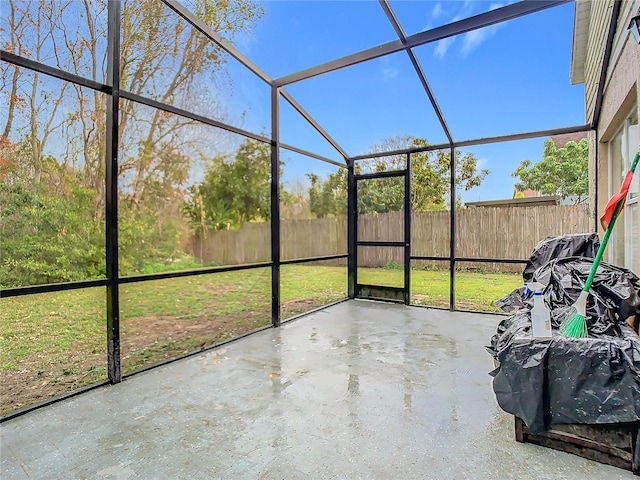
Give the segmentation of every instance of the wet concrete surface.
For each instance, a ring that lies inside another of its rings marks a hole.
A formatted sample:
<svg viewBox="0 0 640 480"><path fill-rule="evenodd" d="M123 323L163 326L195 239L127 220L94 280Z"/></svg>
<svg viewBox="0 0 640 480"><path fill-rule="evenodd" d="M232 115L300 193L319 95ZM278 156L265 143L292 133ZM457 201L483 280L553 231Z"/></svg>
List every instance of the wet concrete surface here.
<svg viewBox="0 0 640 480"><path fill-rule="evenodd" d="M484 349L501 317L435 310L361 301L349 301L213 350L127 379L119 385L101 388L5 422L0 427L1 479L552 479L635 479L629 472L542 447L514 442L513 417L498 409L491 386L492 359Z"/></svg>

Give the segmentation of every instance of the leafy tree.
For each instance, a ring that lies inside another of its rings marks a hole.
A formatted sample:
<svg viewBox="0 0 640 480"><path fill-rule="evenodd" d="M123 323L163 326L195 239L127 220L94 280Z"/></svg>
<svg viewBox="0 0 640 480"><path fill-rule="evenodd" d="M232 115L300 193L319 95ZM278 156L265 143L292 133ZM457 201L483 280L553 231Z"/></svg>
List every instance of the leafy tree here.
<svg viewBox="0 0 640 480"><path fill-rule="evenodd" d="M299 177L292 181L288 181L283 184L280 196L280 220L307 219L312 218L310 206L308 183Z"/></svg>
<svg viewBox="0 0 640 480"><path fill-rule="evenodd" d="M306 174L310 181L309 196L310 211L318 218L323 218L335 215L343 215L347 213L347 170L342 168L330 175L324 181L316 174Z"/></svg>
<svg viewBox="0 0 640 480"><path fill-rule="evenodd" d="M175 13L153 0L132 0L124 3L122 11L122 51L121 80L122 88L137 94L148 96L162 102L223 119L226 115L224 106L215 90L224 87L231 91L231 83L225 67L228 56L205 36L178 19ZM129 192L129 207L136 210L146 199L146 191L150 182L160 182L170 185L179 185L187 179L194 160L202 150L209 148L215 140L211 128L198 126L196 122L160 111L141 107L133 102L124 101L121 108L122 156L121 178ZM237 33L250 30L263 13L263 7L251 0L193 0L189 6L191 11L222 36L232 41ZM173 162L187 151L194 155L183 156L187 162Z"/></svg>
<svg viewBox="0 0 640 480"><path fill-rule="evenodd" d="M128 275L142 273L148 273L146 270L148 265L169 265L185 255L180 252L180 243L181 231L177 222L160 218L160 212L148 210L134 212L123 208L119 216L118 231L119 253L119 270L121 275Z"/></svg>
<svg viewBox="0 0 640 480"><path fill-rule="evenodd" d="M374 179L363 181L357 183L357 208L359 214L371 214L392 212L402 210L404 205L404 179L399 177L394 178Z"/></svg>
<svg viewBox="0 0 640 480"><path fill-rule="evenodd" d="M196 110L221 119L225 118L225 108L214 89L231 87L231 80L225 68L228 56L213 42L183 21L170 9L155 0L123 0L121 11L121 89L185 109ZM84 182L98 193L94 207L98 216L104 208L104 158L106 103L103 94L74 84L54 81L41 74L0 62L0 89L10 100L0 125L2 136L16 142L25 135L31 143L31 157L27 159L31 176L28 180L39 181L42 157L64 144L65 154L56 157L83 170ZM0 29L7 31L4 49L84 77L102 81L106 76L107 2L100 0L79 0L75 1L43 0L36 2L8 0ZM127 207L135 211L152 198L162 203L153 206L158 210L165 207L161 197L146 195L160 183L176 188L186 180L204 145L212 145L211 129L196 127L193 121L140 105L125 99L120 104L120 183L126 194ZM188 3L190 10L232 43L237 34L251 30L264 11L263 7L252 0L193 0Z"/></svg>
<svg viewBox="0 0 640 480"><path fill-rule="evenodd" d="M104 276L104 224L94 217L92 198L96 193L78 183L75 179L75 172L70 167L61 165L55 158L48 156L41 159L41 182L27 184L15 179L12 169L20 162L13 162L0 180L0 216L2 220L0 227L0 283L4 287L89 279ZM28 146L30 142L24 141L22 147Z"/></svg>
<svg viewBox="0 0 640 480"><path fill-rule="evenodd" d="M90 197L90 192L75 188L71 194L65 198L51 195L41 189L29 189L21 184L10 186L0 183L0 213L3 218L0 240L1 259L0 266L0 285L6 287L88 279L98 277L104 274L104 250L100 251L99 243L101 226L89 221L92 215L87 215L80 208L71 210L68 206L71 201L74 207L79 207ZM91 203L85 203L90 207Z"/></svg>
<svg viewBox="0 0 640 480"><path fill-rule="evenodd" d="M411 157L412 173L412 208L415 212L445 210L450 203L450 176L451 160L450 149L427 152L413 153ZM468 152L463 154L460 150L455 150L455 185L457 191L467 191L480 185L484 179L490 172L486 169L478 170L478 160L473 154ZM411 143L411 147L424 147L429 145L425 139L414 138ZM455 208L460 208L462 203L458 194Z"/></svg>
<svg viewBox="0 0 640 480"><path fill-rule="evenodd" d="M268 221L270 217L270 195L271 149L269 144L248 138L239 148L232 159L222 155L213 158L206 171L204 181L189 188L189 198L183 203L182 211L195 233L201 237L208 230L218 230L238 227L247 221Z"/></svg>
<svg viewBox="0 0 640 480"><path fill-rule="evenodd" d="M0 61L0 94L8 100L0 116L0 208L3 218L0 242L0 280L5 286L90 278L104 274L104 231L106 102L104 94ZM119 259L122 274L141 272L146 262L165 262L175 257L183 226L178 212L186 193L184 186L193 169L219 139L212 135L213 128L124 99L120 101L119 216ZM123 0L121 12L121 89L219 119L227 118L226 107L215 90L222 88L231 90L231 80L226 70L227 54L157 0ZM29 1L5 0L0 26L3 31L3 49L87 78L105 82L107 33L106 10L109 3L102 0L57 1L51 0ZM231 43L238 34L250 31L265 10L253 0L189 0L189 9Z"/></svg>
<svg viewBox="0 0 640 480"><path fill-rule="evenodd" d="M584 203L588 197L588 142L586 138L576 142L571 141L561 148L557 148L552 139L548 139L544 145L543 159L534 164L529 160L524 160L512 174L513 178L519 178L519 182L514 185L519 190L531 189L546 195L557 195L564 199L573 196L575 204Z"/></svg>
<svg viewBox="0 0 640 480"><path fill-rule="evenodd" d="M449 203L450 151L441 151L414 153L411 157L411 179L412 185L411 198L413 211L429 211L446 209ZM358 182L358 212L362 214L383 213L402 210L404 204L404 183L402 178L371 179ZM346 213L347 201L347 170L341 169L322 180L316 175L308 175L311 182L309 193L312 212L319 218ZM455 158L457 188L468 190L480 184L489 172L485 169L478 171L476 158L471 153L463 154L457 150ZM355 173L380 172L405 168L405 155L392 155L358 162L355 167ZM389 139L371 149L372 153L396 150L407 148L428 146L428 142L424 139L407 136L401 136Z"/></svg>
<svg viewBox="0 0 640 480"><path fill-rule="evenodd" d="M206 232L210 230L214 231L228 229L235 222L233 213L228 203L221 199L216 199L208 197L208 189L200 185L195 185L188 188L189 197L183 204L181 208L181 212L187 219L192 229L196 236L201 237L206 236Z"/></svg>
<svg viewBox="0 0 640 480"><path fill-rule="evenodd" d="M26 139L16 145L6 141L0 149L3 156L0 166L0 273L0 286L6 287L91 279L105 277L105 253L104 249L105 229L104 216L95 216L94 205L97 192L85 185L81 171L50 156L40 159L40 182L24 182L21 166L25 165L25 157L30 158L30 142ZM120 272L124 274L142 273L147 263L165 263L178 255L179 232L174 222L166 219L159 221L159 213L151 211L138 212L122 209L119 219L119 250Z"/></svg>

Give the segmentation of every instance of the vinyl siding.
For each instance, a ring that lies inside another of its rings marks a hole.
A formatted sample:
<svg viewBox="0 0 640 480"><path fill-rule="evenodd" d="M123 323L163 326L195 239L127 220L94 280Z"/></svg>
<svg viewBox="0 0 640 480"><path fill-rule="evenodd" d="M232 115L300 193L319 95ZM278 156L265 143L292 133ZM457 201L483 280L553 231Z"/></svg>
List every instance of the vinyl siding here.
<svg viewBox="0 0 640 480"><path fill-rule="evenodd" d="M585 94L587 122L591 122L594 116L595 103L601 66L603 59L606 41L607 30L610 20L613 4L613 0L601 0L591 2L591 11L585 68Z"/></svg>

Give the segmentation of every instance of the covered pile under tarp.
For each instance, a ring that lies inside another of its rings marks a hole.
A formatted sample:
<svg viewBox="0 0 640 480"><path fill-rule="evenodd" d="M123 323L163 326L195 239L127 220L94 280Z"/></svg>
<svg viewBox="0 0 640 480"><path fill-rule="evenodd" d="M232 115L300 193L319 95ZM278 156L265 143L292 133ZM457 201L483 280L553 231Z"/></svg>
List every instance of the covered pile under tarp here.
<svg viewBox="0 0 640 480"><path fill-rule="evenodd" d="M640 420L640 338L626 323L629 317L640 317L640 279L630 271L604 263L599 267L590 292L587 311L588 339L578 339L562 337L557 330L564 311L574 303L583 287L590 270L599 243L596 234L549 237L537 245L525 270L525 281L544 284L544 299L552 314L553 338L542 339L534 338L531 333L530 309L533 305L532 295L522 288L515 290L498 303L503 310L515 313L500 323L488 349L500 365L494 372L493 388L499 405L506 411L522 419L532 433L542 433L552 424L613 424Z"/></svg>

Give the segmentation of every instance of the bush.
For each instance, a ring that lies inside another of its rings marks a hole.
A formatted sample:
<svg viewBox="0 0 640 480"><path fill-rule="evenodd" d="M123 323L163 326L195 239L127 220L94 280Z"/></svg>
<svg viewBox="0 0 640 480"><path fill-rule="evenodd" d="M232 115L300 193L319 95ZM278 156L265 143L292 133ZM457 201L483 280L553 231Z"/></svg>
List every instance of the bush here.
<svg viewBox="0 0 640 480"><path fill-rule="evenodd" d="M8 287L101 278L105 276L104 241L104 228L101 221L93 213L95 193L87 189L74 187L64 195L52 195L39 186L27 190L23 184L9 185L0 182L0 216L3 220L0 232L0 280L2 287Z"/></svg>
<svg viewBox="0 0 640 480"><path fill-rule="evenodd" d="M42 184L26 186L21 183L10 185L0 182L0 287L3 288L104 278L106 274L105 245L105 226L104 215L96 205L97 194L94 190L72 184L61 195ZM202 267L190 257L181 256L178 246L179 231L171 222L160 223L157 214L147 211L121 212L119 220L119 263L121 275L156 272Z"/></svg>
<svg viewBox="0 0 640 480"><path fill-rule="evenodd" d="M383 269L392 270L402 270L404 269L404 265L399 264L395 262L389 262L383 266Z"/></svg>
<svg viewBox="0 0 640 480"><path fill-rule="evenodd" d="M170 265L181 255L178 246L178 230L172 222L160 223L158 216L155 212L137 210L136 213L126 210L120 212L118 228L119 258L119 275L130 275L144 273L157 273L167 269L161 269L155 272L149 271L154 269L153 265L160 269L162 265Z"/></svg>
<svg viewBox="0 0 640 480"><path fill-rule="evenodd" d="M171 262L156 262L145 265L142 269L142 273L149 274L183 270L194 269L213 266L219 266L220 264L214 261L204 264L199 263L195 258L188 256L183 257Z"/></svg>

